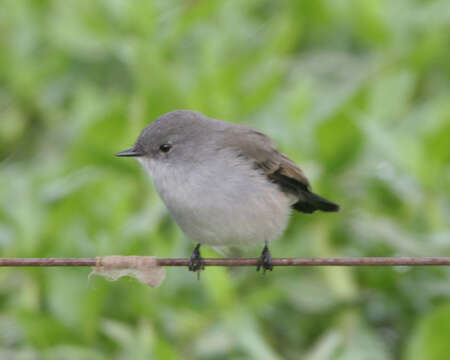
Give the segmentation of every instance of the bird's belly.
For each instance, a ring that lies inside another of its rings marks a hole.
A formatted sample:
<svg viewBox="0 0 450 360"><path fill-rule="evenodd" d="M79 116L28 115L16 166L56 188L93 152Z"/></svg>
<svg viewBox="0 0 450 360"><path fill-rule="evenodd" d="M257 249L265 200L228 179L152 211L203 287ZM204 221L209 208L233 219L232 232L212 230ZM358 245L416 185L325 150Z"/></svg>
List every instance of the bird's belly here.
<svg viewBox="0 0 450 360"><path fill-rule="evenodd" d="M250 210L244 209L242 205L238 204L232 207L224 208L218 208L213 206L191 207L180 211L180 208L174 208L169 205L169 208L176 222L189 238L196 242L213 245L248 245L272 241L282 233L286 225L289 215L289 208L287 207L279 211L267 207Z"/></svg>
<svg viewBox="0 0 450 360"><path fill-rule="evenodd" d="M174 219L186 235L192 240L203 244L218 245L248 245L267 242L271 241L279 236L285 228L289 215L289 208L287 207L280 212L267 207L265 208L261 207L250 211L240 204L236 204L231 207L218 208L214 206L190 207L184 210L170 206L169 207Z"/></svg>
<svg viewBox="0 0 450 360"><path fill-rule="evenodd" d="M174 184L170 185L166 182L162 185L155 182L159 193L177 224L191 240L203 244L237 246L269 242L278 237L284 230L289 219L291 200L279 190L277 186L262 178L243 179L238 177L220 181L199 181L187 178Z"/></svg>

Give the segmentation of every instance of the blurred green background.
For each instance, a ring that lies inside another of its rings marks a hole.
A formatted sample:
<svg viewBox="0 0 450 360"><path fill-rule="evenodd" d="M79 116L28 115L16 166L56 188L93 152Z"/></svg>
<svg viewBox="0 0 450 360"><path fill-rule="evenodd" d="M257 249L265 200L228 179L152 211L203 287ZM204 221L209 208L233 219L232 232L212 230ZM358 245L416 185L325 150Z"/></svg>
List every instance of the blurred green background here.
<svg viewBox="0 0 450 360"><path fill-rule="evenodd" d="M174 109L194 109L213 117L248 125L268 133L305 171L317 192L342 205L340 214L293 215L288 232L270 248L274 256L293 257L358 256L450 256L450 5L448 1L328 0L248 1L0 0L0 257L90 257L99 255L128 254L185 257L193 248L174 224L138 162L114 158L112 154L132 145L140 130L159 115ZM113 283L99 277L87 278L90 269L0 269L0 359L343 359L449 360L450 356L450 272L448 268L385 268L278 268L263 279L250 267L234 273L222 268L207 268L200 281L183 268L168 269L165 283L153 290L128 277Z"/></svg>

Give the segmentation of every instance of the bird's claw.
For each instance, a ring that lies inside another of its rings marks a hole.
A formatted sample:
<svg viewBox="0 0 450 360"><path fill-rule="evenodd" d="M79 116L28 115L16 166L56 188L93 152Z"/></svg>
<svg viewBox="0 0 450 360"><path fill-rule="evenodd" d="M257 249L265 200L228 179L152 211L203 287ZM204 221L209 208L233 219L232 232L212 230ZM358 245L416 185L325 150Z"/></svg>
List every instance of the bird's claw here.
<svg viewBox="0 0 450 360"><path fill-rule="evenodd" d="M268 270L273 271L272 257L271 254L267 245L266 244L259 258L258 264L256 269L258 272L262 266L263 271L262 275L264 276L267 269Z"/></svg>
<svg viewBox="0 0 450 360"><path fill-rule="evenodd" d="M201 257L200 250L200 244L197 244L192 253L189 260L188 267L189 271L197 272L197 276L199 280L200 277L200 271L205 269L204 259Z"/></svg>

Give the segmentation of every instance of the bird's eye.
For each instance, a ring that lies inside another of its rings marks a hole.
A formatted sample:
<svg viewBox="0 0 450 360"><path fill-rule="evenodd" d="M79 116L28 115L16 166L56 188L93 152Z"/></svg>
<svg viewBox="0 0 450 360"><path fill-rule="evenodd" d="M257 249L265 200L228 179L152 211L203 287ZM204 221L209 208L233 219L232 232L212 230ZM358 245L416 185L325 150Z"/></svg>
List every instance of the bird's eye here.
<svg viewBox="0 0 450 360"><path fill-rule="evenodd" d="M172 147L172 145L168 144L164 144L160 146L160 150L165 153L167 153Z"/></svg>

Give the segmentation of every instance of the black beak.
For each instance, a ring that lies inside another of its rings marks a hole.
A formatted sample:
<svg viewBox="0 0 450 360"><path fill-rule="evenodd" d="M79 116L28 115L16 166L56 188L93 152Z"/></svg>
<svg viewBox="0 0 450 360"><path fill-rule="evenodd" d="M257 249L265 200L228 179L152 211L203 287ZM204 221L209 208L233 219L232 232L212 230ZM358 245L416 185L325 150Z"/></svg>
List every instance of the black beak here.
<svg viewBox="0 0 450 360"><path fill-rule="evenodd" d="M120 157L139 157L145 155L144 153L136 150L137 149L132 148L130 149L128 149L115 154L115 156Z"/></svg>

